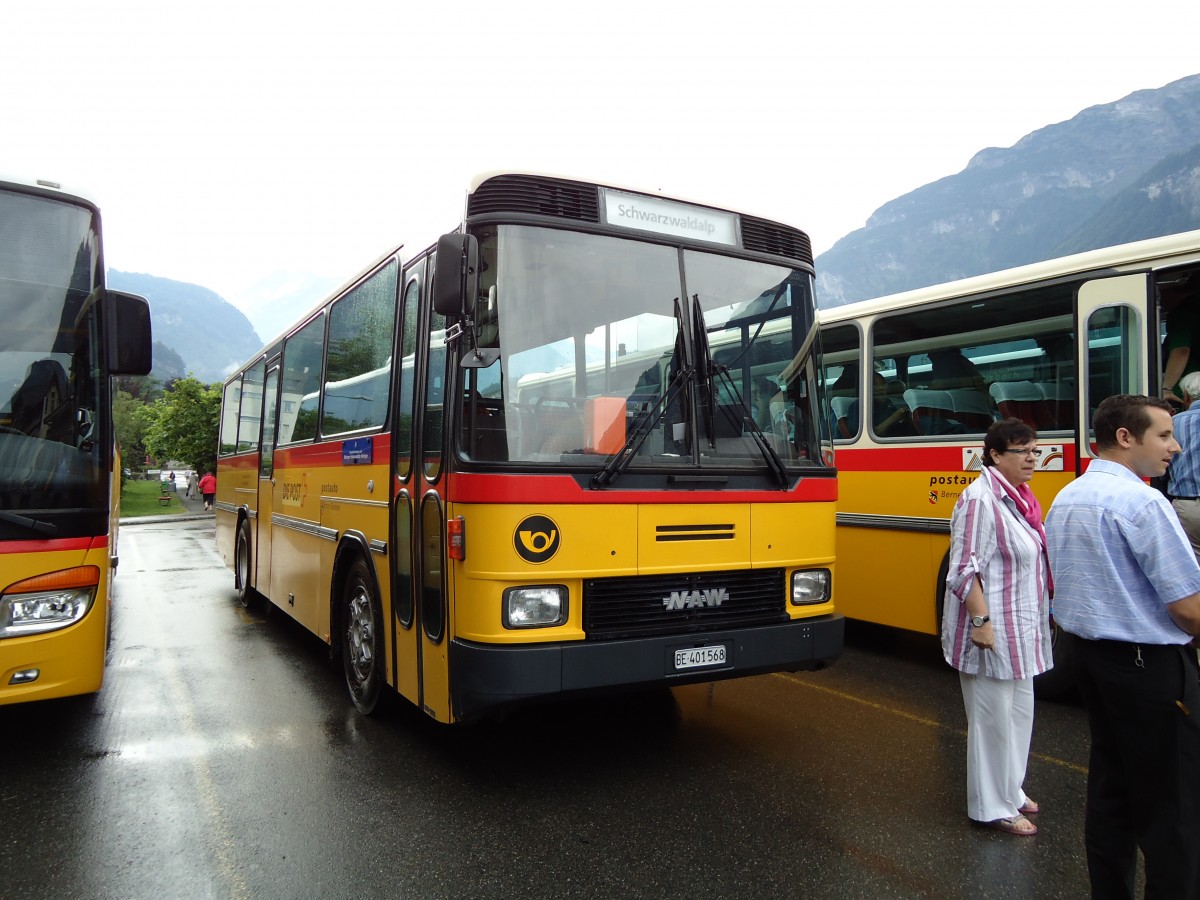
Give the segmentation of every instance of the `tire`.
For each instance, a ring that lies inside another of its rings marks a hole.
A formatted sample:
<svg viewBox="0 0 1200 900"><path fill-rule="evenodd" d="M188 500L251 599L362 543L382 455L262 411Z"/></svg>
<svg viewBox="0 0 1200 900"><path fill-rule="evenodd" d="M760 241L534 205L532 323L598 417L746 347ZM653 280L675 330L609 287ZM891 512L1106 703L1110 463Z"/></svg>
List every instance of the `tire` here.
<svg viewBox="0 0 1200 900"><path fill-rule="evenodd" d="M251 539L248 521L244 519L239 523L235 546L235 591L238 600L243 607L248 608L254 605L255 595L254 589L249 585L252 560Z"/></svg>
<svg viewBox="0 0 1200 900"><path fill-rule="evenodd" d="M934 601L935 605L935 632L940 638L944 614L944 598L948 576L949 564L949 550L943 557L938 572L936 582L936 589Z"/></svg>
<svg viewBox="0 0 1200 900"><path fill-rule="evenodd" d="M371 571L361 556L356 556L350 565L342 594L340 624L340 650L345 678L352 702L361 713L368 716L375 710L380 698L385 677L384 643L382 631L383 623L380 602L375 590Z"/></svg>
<svg viewBox="0 0 1200 900"><path fill-rule="evenodd" d="M1035 693L1039 699L1050 700L1063 700L1072 698L1077 690L1073 668L1074 636L1061 630L1055 623L1051 634L1054 666L1049 670L1035 677L1034 682Z"/></svg>

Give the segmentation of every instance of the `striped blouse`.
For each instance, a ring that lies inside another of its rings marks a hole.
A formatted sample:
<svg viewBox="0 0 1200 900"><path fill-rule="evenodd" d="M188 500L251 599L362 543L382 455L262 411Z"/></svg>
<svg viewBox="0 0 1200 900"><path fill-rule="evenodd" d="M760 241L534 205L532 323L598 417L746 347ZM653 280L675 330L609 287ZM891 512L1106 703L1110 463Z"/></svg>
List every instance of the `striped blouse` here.
<svg viewBox="0 0 1200 900"><path fill-rule="evenodd" d="M1025 520L1003 486L1003 476L988 466L959 498L951 517L951 545L945 595L943 599L942 644L946 662L959 671L1002 679L1026 679L1052 668L1046 557L1038 532ZM976 575L980 577L995 639L994 650L982 650L971 643L969 615L965 601Z"/></svg>

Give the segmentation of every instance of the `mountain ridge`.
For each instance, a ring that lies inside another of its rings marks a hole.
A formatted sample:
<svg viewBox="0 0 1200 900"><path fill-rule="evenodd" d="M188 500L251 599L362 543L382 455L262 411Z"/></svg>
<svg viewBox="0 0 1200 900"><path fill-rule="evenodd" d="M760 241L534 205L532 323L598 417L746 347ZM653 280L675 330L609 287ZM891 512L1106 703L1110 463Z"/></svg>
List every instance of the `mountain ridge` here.
<svg viewBox="0 0 1200 900"><path fill-rule="evenodd" d="M1115 102L1089 107L1067 121L1038 128L1008 148L986 148L974 154L963 170L918 188L879 207L863 227L843 237L817 259L817 292L822 306L832 306L1044 260L1074 252L1200 227L1200 169L1193 164L1200 152L1200 74L1154 89L1139 90Z"/></svg>

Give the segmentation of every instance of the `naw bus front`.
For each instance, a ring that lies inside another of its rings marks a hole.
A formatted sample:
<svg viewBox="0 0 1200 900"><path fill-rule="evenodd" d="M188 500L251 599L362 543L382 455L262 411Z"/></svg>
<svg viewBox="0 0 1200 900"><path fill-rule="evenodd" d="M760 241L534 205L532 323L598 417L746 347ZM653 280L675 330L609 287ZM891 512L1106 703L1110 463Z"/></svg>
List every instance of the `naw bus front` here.
<svg viewBox="0 0 1200 900"><path fill-rule="evenodd" d="M440 702L450 706L453 719L529 698L648 684L680 684L774 671L818 668L841 653L843 623L832 601L836 481L830 445L819 424L819 371L810 264L746 248L740 216L707 209L681 214L668 200L601 192L612 213L591 228L526 217L519 222L475 220L469 234L446 236L439 247L434 303L447 324L446 408L453 433L451 469L442 484L446 535L445 612L447 679ZM633 227L615 221L618 203L637 206L670 223L649 235L644 217ZM698 241L689 227L716 222Z"/></svg>

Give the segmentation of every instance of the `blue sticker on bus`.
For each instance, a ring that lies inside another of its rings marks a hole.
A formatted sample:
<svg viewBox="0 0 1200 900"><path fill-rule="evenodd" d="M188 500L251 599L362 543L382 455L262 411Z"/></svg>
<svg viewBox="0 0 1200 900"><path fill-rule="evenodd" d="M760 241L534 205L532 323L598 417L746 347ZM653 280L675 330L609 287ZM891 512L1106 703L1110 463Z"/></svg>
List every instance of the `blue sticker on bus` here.
<svg viewBox="0 0 1200 900"><path fill-rule="evenodd" d="M342 445L342 459L343 465L371 464L373 460L373 437L345 440Z"/></svg>

